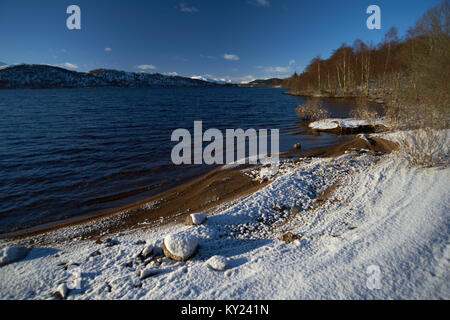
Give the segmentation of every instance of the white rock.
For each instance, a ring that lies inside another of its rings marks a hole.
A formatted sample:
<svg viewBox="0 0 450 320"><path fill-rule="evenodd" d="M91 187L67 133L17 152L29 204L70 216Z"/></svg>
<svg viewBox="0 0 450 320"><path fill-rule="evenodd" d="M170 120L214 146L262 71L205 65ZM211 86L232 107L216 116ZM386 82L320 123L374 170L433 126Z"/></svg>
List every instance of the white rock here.
<svg viewBox="0 0 450 320"><path fill-rule="evenodd" d="M19 261L25 258L30 250L29 248L19 247L7 247L2 250L0 257L0 267Z"/></svg>
<svg viewBox="0 0 450 320"><path fill-rule="evenodd" d="M207 216L205 213L194 213L196 214L191 214L190 217L193 225L199 225L203 223L206 220Z"/></svg>
<svg viewBox="0 0 450 320"><path fill-rule="evenodd" d="M145 258L147 258L153 255L154 248L153 245L148 245L142 250L141 255Z"/></svg>
<svg viewBox="0 0 450 320"><path fill-rule="evenodd" d="M219 271L222 271L226 269L228 266L228 261L225 257L216 255L207 260L206 264L207 263L212 269Z"/></svg>
<svg viewBox="0 0 450 320"><path fill-rule="evenodd" d="M139 276L140 280L143 280L156 274L157 274L157 271L154 269L147 269L143 270L140 270L139 272Z"/></svg>
<svg viewBox="0 0 450 320"><path fill-rule="evenodd" d="M65 283L61 283L57 288L54 294L54 295L64 299L66 298L69 291L69 290L66 284Z"/></svg>
<svg viewBox="0 0 450 320"><path fill-rule="evenodd" d="M175 260L181 261L185 261L194 255L196 251L198 246L198 239L189 234L185 233L179 233L177 234L168 235L164 240L163 247L164 254L168 257Z"/></svg>

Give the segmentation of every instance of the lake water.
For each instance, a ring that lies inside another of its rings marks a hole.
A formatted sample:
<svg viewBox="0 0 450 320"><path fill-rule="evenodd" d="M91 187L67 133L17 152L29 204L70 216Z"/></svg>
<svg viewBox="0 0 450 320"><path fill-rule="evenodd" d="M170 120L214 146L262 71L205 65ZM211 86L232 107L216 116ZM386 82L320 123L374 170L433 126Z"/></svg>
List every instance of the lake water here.
<svg viewBox="0 0 450 320"><path fill-rule="evenodd" d="M284 89L224 87L207 88L103 88L81 89L13 90L0 90L0 234L59 220L91 214L142 199L180 184L211 168L206 166L175 166L171 164L170 153L175 143L170 141L172 130L184 127L192 132L194 120L203 120L203 131L209 128L228 129L280 129L280 151L289 151L294 143L301 143L304 149L333 143L341 138L323 133L319 136L289 134L300 130L295 107L306 99L282 94ZM327 101L325 105L334 116L347 116L349 109L347 101L339 103Z"/></svg>

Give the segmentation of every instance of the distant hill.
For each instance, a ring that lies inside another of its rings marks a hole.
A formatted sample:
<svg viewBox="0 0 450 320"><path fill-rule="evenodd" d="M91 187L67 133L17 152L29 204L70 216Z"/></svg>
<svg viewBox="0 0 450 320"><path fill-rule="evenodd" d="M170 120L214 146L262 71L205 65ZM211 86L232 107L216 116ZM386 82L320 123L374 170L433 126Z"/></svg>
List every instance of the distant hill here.
<svg viewBox="0 0 450 320"><path fill-rule="evenodd" d="M281 87L281 85L283 81L283 79L275 78L270 78L272 79L259 80L255 80L245 84L245 86L256 87Z"/></svg>
<svg viewBox="0 0 450 320"><path fill-rule="evenodd" d="M216 80L209 78L208 78L201 76L192 76L191 79L201 80L214 83L221 84L227 84L227 82L225 81Z"/></svg>
<svg viewBox="0 0 450 320"><path fill-rule="evenodd" d="M105 69L97 69L86 73L68 70L60 67L45 65L35 65L21 64L0 69L0 88L71 88L94 87L105 87L109 86L120 87L155 87L178 86L204 87L207 86L217 86L217 84L201 80L192 79L178 76L168 76L157 73L153 74L128 72Z"/></svg>
<svg viewBox="0 0 450 320"><path fill-rule="evenodd" d="M7 64L0 61L0 66L2 66L7 65Z"/></svg>

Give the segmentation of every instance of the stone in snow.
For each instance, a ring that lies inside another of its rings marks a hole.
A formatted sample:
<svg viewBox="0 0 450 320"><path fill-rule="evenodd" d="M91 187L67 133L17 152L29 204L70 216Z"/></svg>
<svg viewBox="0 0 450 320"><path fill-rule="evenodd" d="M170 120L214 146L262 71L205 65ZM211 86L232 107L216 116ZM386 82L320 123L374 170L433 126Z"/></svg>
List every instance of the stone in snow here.
<svg viewBox="0 0 450 320"><path fill-rule="evenodd" d="M297 214L301 213L302 209L297 207L291 207L290 209L290 213L293 214Z"/></svg>
<svg viewBox="0 0 450 320"><path fill-rule="evenodd" d="M141 255L144 259L146 259L152 256L153 256L154 248L152 245L149 245L147 246L142 250Z"/></svg>
<svg viewBox="0 0 450 320"><path fill-rule="evenodd" d="M206 220L207 216L205 213L194 213L196 214L191 214L187 216L186 221L186 225L199 225L201 224Z"/></svg>
<svg viewBox="0 0 450 320"><path fill-rule="evenodd" d="M139 272L139 276L140 280L143 280L157 274L157 270L153 269L146 269L144 270L140 270Z"/></svg>
<svg viewBox="0 0 450 320"><path fill-rule="evenodd" d="M294 241L302 239L302 236L300 235L294 234L291 232L287 232L283 234L279 239L282 241L290 243L294 242Z"/></svg>
<svg viewBox="0 0 450 320"><path fill-rule="evenodd" d="M2 250L0 257L0 267L5 266L11 263L17 262L25 258L30 250L29 248L19 247L7 247Z"/></svg>
<svg viewBox="0 0 450 320"><path fill-rule="evenodd" d="M165 256L171 259L178 261L185 261L192 257L196 253L198 246L198 240L191 235L184 233L177 233L179 234L168 235L164 240L162 246Z"/></svg>
<svg viewBox="0 0 450 320"><path fill-rule="evenodd" d="M225 257L216 255L207 260L207 262L208 266L217 271L224 271L228 266L228 261Z"/></svg>
<svg viewBox="0 0 450 320"><path fill-rule="evenodd" d="M69 290L66 284L64 283L63 283L59 285L53 294L54 297L64 299L66 298L69 292Z"/></svg>
<svg viewBox="0 0 450 320"><path fill-rule="evenodd" d="M98 249L97 251L95 251L89 255L91 256L89 257L95 257L101 255L101 253Z"/></svg>

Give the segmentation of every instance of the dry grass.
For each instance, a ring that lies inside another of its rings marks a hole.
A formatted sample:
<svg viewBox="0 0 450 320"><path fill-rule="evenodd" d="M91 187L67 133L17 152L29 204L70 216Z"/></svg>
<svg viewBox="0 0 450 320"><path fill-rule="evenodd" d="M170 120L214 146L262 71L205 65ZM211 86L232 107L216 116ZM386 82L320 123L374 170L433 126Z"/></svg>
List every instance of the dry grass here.
<svg viewBox="0 0 450 320"><path fill-rule="evenodd" d="M400 141L400 147L396 152L397 156L406 160L411 166L415 166L427 168L441 166L448 166L449 162L449 130L437 130L429 128L424 129L420 129L404 132Z"/></svg>
<svg viewBox="0 0 450 320"><path fill-rule="evenodd" d="M356 100L356 107L350 112L350 116L354 118L359 119L366 120L369 124L374 125L378 117L378 115L376 111L370 108L369 103L369 101L364 97L358 97Z"/></svg>
<svg viewBox="0 0 450 320"><path fill-rule="evenodd" d="M304 121L315 121L327 118L329 118L329 114L327 110L323 108L323 102L318 99L308 99L305 104L301 105L300 105L296 108L296 112L300 119Z"/></svg>

